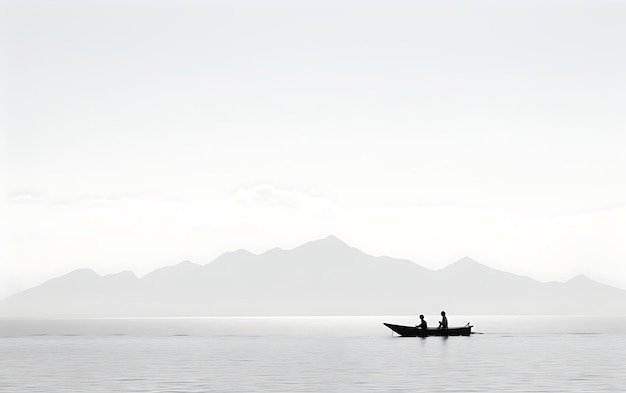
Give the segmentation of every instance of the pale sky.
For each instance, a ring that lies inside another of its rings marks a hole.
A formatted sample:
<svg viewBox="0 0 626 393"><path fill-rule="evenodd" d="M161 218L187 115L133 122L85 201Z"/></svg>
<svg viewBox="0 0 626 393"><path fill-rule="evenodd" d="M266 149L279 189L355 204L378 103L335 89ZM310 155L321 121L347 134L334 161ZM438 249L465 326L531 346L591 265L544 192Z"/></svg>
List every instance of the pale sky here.
<svg viewBox="0 0 626 393"><path fill-rule="evenodd" d="M563 281L580 274L626 289L626 2L616 1L46 1L3 0L2 10L0 179L3 189L0 259L0 298L78 268L92 268L102 275L130 269L141 276L157 268L187 259L204 265L224 252L242 248L259 253L274 247L288 248L332 234L369 254L405 258L436 270L466 255L492 267L544 281Z"/></svg>

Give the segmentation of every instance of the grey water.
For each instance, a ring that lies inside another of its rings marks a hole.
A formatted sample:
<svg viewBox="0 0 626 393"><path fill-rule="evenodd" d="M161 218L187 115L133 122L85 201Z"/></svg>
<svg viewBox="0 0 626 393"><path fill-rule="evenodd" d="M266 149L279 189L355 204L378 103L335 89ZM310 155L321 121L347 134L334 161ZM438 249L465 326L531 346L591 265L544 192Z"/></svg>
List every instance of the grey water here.
<svg viewBox="0 0 626 393"><path fill-rule="evenodd" d="M0 392L358 392L406 392L425 391L454 392L626 392L626 317L606 316L459 316L449 315L450 326L461 326L470 321L477 333L467 337L402 338L393 335L381 322L414 325L419 321L415 316L355 317L290 317L51 320L0 320ZM430 325L436 325L437 316L426 316Z"/></svg>

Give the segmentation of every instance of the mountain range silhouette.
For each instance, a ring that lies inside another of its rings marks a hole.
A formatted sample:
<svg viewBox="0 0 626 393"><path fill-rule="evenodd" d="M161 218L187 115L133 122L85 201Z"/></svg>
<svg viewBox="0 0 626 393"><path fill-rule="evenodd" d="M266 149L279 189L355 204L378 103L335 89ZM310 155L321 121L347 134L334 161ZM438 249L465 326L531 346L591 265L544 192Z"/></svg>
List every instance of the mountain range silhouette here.
<svg viewBox="0 0 626 393"><path fill-rule="evenodd" d="M465 257L440 270L431 270L404 259L370 256L332 236L310 242L290 250L275 248L258 255L242 250L227 252L206 265L195 264L188 261L158 269L141 278L130 272L101 276L89 269L76 270L9 297L0 302L0 317L22 318L31 317L142 317L320 315L399 315L436 314L443 309L452 314L609 314L626 315L626 291L596 282L584 276L578 276L564 283L553 282L543 283L530 278L496 270Z"/></svg>

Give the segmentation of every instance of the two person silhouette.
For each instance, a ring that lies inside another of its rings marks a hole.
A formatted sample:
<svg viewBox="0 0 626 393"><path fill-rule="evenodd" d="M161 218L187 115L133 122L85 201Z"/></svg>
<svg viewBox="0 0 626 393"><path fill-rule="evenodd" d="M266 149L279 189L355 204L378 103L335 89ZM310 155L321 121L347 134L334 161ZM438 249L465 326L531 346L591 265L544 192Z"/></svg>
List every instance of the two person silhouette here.
<svg viewBox="0 0 626 393"><path fill-rule="evenodd" d="M445 311L441 311L442 320L439 323L439 329L448 329L448 322ZM424 319L424 315L419 316L420 320L420 324L415 327L422 329L427 329L428 326L426 320Z"/></svg>

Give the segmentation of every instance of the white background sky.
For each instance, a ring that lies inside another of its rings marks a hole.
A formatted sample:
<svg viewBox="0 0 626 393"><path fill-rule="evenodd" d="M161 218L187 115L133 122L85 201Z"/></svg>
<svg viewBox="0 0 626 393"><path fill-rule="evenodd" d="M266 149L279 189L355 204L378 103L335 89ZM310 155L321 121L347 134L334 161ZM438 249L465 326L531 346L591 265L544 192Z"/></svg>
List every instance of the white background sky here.
<svg viewBox="0 0 626 393"><path fill-rule="evenodd" d="M2 124L0 180L3 186L0 298L78 268L89 267L104 275L130 269L141 276L156 268L186 259L205 264L225 251L243 248L259 253L274 247L288 248L332 234L370 254L408 258L425 267L440 268L466 255L492 267L543 280L566 280L579 273L626 289L626 3L617 1L115 1L2 1Z"/></svg>

